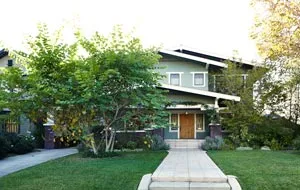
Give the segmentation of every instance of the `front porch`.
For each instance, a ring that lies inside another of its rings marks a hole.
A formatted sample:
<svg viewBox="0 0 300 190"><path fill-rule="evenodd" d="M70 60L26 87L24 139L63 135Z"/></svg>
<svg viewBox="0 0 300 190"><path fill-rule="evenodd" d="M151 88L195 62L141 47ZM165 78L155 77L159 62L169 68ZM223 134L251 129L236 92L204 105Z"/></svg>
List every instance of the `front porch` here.
<svg viewBox="0 0 300 190"><path fill-rule="evenodd" d="M207 136L209 136L209 132L207 119L205 113L199 109L180 109L176 110L172 109L174 110L170 110L169 123L169 127L165 128L164 129L164 139L203 139Z"/></svg>

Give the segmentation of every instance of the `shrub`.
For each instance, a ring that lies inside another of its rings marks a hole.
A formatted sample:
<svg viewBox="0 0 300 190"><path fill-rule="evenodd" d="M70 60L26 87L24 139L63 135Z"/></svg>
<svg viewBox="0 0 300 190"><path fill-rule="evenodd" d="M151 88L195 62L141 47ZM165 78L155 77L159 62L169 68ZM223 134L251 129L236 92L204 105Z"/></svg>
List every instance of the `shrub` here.
<svg viewBox="0 0 300 190"><path fill-rule="evenodd" d="M17 141L13 146L12 148L12 152L16 153L17 154L24 154L30 152L34 150L34 144L32 136L19 136L18 140Z"/></svg>
<svg viewBox="0 0 300 190"><path fill-rule="evenodd" d="M155 151L158 150L167 150L169 149L169 145L165 143L162 137L158 135L154 135L150 138L152 139L151 149Z"/></svg>
<svg viewBox="0 0 300 190"><path fill-rule="evenodd" d="M143 141L143 137L139 136L138 136L134 133L118 133L117 132L116 137L114 148L116 149L120 149L127 148L127 143L130 141L136 142L137 143L136 148L144 148Z"/></svg>
<svg viewBox="0 0 300 190"><path fill-rule="evenodd" d="M281 144L275 139L274 138L270 141L265 141L265 145L269 146L271 149L272 150L281 150L282 148Z"/></svg>
<svg viewBox="0 0 300 190"><path fill-rule="evenodd" d="M278 118L274 119L270 118L265 118L264 116L262 123L258 124L254 126L250 127L249 132L251 132L252 133L254 137L251 142L251 145L260 147L266 145L270 147L271 149L276 150L289 147L292 143L294 138L297 133L299 126L295 124L284 118Z"/></svg>
<svg viewBox="0 0 300 190"><path fill-rule="evenodd" d="M223 150L234 150L236 148L233 142L228 139L224 139L224 142L221 148Z"/></svg>
<svg viewBox="0 0 300 190"><path fill-rule="evenodd" d="M7 156L9 149L9 145L6 138L5 137L1 135L0 138L0 159L1 159Z"/></svg>
<svg viewBox="0 0 300 190"><path fill-rule="evenodd" d="M119 156L120 154L116 152L105 152L104 150L100 150L97 155L95 155L92 149L88 147L87 147L82 143L78 145L77 148L82 157L100 158L111 157Z"/></svg>
<svg viewBox="0 0 300 190"><path fill-rule="evenodd" d="M300 136L296 137L293 141L293 145L296 150L300 150Z"/></svg>
<svg viewBox="0 0 300 190"><path fill-rule="evenodd" d="M12 148L19 140L20 136L17 135L19 134L13 133L5 133L4 136L6 139L9 145L11 145ZM12 149L8 150L11 152L12 152Z"/></svg>
<svg viewBox="0 0 300 190"><path fill-rule="evenodd" d="M132 150L136 149L137 145L137 143L133 141L128 141L126 145L127 148Z"/></svg>
<svg viewBox="0 0 300 190"><path fill-rule="evenodd" d="M144 136L142 141L143 149L146 150L150 150L151 149L152 139L150 135L145 135L147 136Z"/></svg>
<svg viewBox="0 0 300 190"><path fill-rule="evenodd" d="M214 138L208 137L205 138L205 142L202 145L202 149L207 150L220 150L224 144L224 141L222 137L218 137L218 136Z"/></svg>

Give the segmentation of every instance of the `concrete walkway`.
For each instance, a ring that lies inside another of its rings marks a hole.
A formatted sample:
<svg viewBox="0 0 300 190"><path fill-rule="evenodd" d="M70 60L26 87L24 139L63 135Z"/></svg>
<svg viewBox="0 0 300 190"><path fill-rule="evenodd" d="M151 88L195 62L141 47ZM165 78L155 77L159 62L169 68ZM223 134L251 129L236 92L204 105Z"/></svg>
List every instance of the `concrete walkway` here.
<svg viewBox="0 0 300 190"><path fill-rule="evenodd" d="M207 152L197 149L171 149L167 156L153 174L152 177L152 181L185 182L227 182L227 177L210 158L206 153Z"/></svg>
<svg viewBox="0 0 300 190"><path fill-rule="evenodd" d="M6 158L2 160L0 160L0 177L4 176L17 171L36 165L55 159L69 155L74 154L78 152L77 149L73 148L67 148L65 149L53 149L49 150L41 149L35 152L30 153Z"/></svg>

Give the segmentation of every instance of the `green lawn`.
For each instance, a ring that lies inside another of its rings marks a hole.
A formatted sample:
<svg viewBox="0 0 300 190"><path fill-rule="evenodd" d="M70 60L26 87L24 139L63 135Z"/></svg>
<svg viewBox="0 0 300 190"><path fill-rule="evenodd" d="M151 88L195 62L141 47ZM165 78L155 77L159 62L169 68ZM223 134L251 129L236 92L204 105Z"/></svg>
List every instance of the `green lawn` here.
<svg viewBox="0 0 300 190"><path fill-rule="evenodd" d="M167 154L166 152L139 152L137 153L123 153L121 157L107 158L101 159L81 158L78 154L55 160L30 168L12 174L4 177L0 178L0 189L3 190L60 190L86 190L94 189L109 190L135 190L137 187L141 178L144 174L153 172Z"/></svg>
<svg viewBox="0 0 300 190"><path fill-rule="evenodd" d="M238 177L243 190L288 190L300 189L300 152L292 152L270 151L258 151L214 151L208 152L209 155L222 170L228 175L234 175Z"/></svg>

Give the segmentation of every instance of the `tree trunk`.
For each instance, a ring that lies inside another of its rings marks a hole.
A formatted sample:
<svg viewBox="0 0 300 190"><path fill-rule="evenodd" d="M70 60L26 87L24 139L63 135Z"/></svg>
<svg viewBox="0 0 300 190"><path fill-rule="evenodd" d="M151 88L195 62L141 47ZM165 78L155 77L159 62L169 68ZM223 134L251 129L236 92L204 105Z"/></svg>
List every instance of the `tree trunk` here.
<svg viewBox="0 0 300 190"><path fill-rule="evenodd" d="M115 132L113 131L111 131L108 144L107 143L105 151L108 152L113 151L114 144L115 138Z"/></svg>

